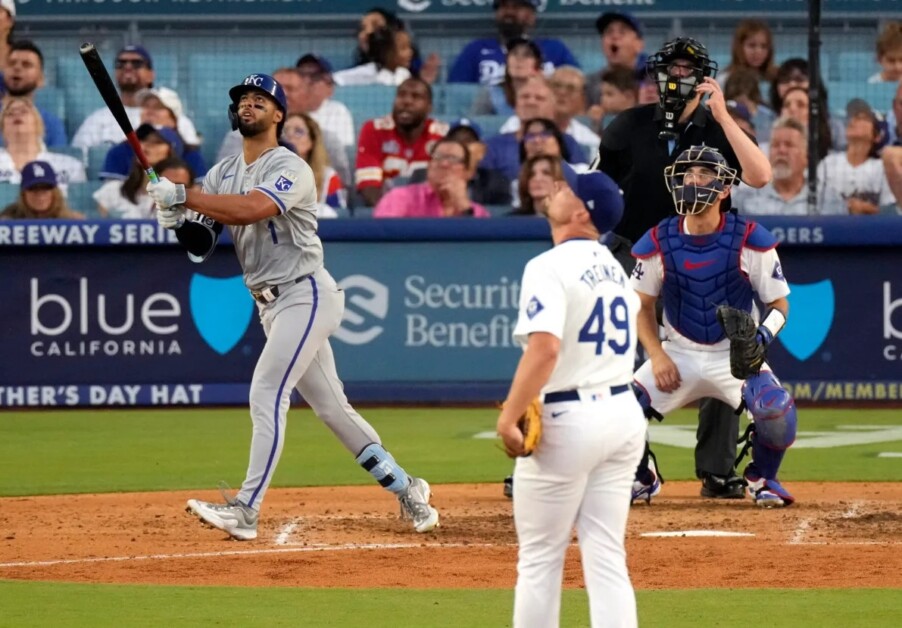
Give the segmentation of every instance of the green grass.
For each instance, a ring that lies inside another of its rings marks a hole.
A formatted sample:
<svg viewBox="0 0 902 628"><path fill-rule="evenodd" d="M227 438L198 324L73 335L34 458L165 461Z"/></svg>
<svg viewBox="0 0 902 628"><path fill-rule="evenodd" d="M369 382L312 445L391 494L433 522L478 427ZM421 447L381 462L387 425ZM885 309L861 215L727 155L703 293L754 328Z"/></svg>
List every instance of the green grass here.
<svg viewBox="0 0 902 628"><path fill-rule="evenodd" d="M510 626L513 593L508 590L372 590L138 586L0 581L0 626L194 626L198 625L423 627ZM6 412L0 415L0 496L210 488L223 478L237 485L244 476L251 426L246 409L189 410ZM640 625L671 628L746 625L774 627L896 626L902 613L902 594L897 590L729 590L638 591ZM363 413L375 426L389 449L405 467L436 482L498 482L512 467L491 439L473 439L475 433L493 431L497 412L493 409L405 409L369 409ZM331 434L307 409L291 411L285 447L274 486L367 484L372 482ZM786 482L809 480L859 480L902 481L902 459L877 459L879 451L902 451L902 441L825 449L796 449L789 452L781 475ZM896 426L902 424L898 411L803 409L800 413L803 431L835 431L837 425L861 424ZM658 446L656 451L669 479L691 479L694 475L692 449ZM565 590L561 626L588 626L587 603L585 591ZM667 417L667 425L694 425L696 413L684 411Z"/></svg>
<svg viewBox="0 0 902 628"><path fill-rule="evenodd" d="M510 625L514 593L507 590L364 590L330 589L161 587L0 581L0 626L30 627L103 626L362 626L373 628L419 627L424 628L451 626L458 628ZM718 590L680 591L637 591L640 626L678 628L754 626L783 627L866 626L874 628L897 626L902 612L902 596L898 591L882 589L837 590ZM561 626L588 626L587 597L583 590L566 590L563 596ZM766 616L761 613L762 607L772 611Z"/></svg>
<svg viewBox="0 0 902 628"><path fill-rule="evenodd" d="M67 493L189 489L215 487L221 479L238 485L244 475L250 439L250 421L245 409L7 412L0 416L0 495L11 496ZM478 432L493 431L497 412L493 409L367 409L363 414L375 425L387 447L404 466L436 483L497 481L510 471L510 463L492 441L471 438ZM371 481L327 428L304 408L290 412L285 448L273 486L305 486L366 484ZM902 441L826 449L793 449L788 453L781 475L786 482L807 480L902 481L902 460L876 457L879 451L902 451ZM837 424L902 425L898 411L805 409L801 411L802 430L833 431ZM667 479L689 479L695 476L691 449L655 446ZM684 410L667 417L666 424L695 424L695 414Z"/></svg>

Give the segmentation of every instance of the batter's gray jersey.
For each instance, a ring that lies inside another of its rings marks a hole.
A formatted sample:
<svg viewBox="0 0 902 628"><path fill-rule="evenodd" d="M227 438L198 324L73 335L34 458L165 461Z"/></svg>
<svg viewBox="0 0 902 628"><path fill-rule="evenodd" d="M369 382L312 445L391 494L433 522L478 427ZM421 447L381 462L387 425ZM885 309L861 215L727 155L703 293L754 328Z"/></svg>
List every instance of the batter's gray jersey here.
<svg viewBox="0 0 902 628"><path fill-rule="evenodd" d="M279 215L250 225L228 227L235 245L237 256L242 267L246 286L252 290L288 283L302 276L313 273L323 265L323 248L317 232L316 210L317 192L312 171L306 162L289 150L281 146L264 152L254 163L246 165L242 152L226 158L212 167L204 179L203 190L212 194L246 194L256 189L272 199L279 208Z"/></svg>

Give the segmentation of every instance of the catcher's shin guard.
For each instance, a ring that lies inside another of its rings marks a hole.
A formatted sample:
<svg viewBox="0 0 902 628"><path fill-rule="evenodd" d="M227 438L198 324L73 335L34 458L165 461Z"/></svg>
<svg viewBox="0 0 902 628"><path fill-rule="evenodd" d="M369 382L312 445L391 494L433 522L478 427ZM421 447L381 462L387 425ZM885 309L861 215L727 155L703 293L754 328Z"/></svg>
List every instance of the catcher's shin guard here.
<svg viewBox="0 0 902 628"><path fill-rule="evenodd" d="M636 470L631 496L631 503L639 499L643 499L650 504L651 498L659 494L664 480L657 468L657 460L650 448L649 442L646 440L644 453Z"/></svg>
<svg viewBox="0 0 902 628"><path fill-rule="evenodd" d="M751 377L743 384L742 391L743 400L754 421L754 429L750 436L753 462L762 476L767 479L776 479L778 470L786 449L791 446L795 439L797 428L797 415L794 400L770 372L763 371L758 375Z"/></svg>
<svg viewBox="0 0 902 628"><path fill-rule="evenodd" d="M379 484L393 493L398 494L405 490L410 483L410 478L404 470L384 448L381 444L373 443L362 450L355 460L376 479Z"/></svg>

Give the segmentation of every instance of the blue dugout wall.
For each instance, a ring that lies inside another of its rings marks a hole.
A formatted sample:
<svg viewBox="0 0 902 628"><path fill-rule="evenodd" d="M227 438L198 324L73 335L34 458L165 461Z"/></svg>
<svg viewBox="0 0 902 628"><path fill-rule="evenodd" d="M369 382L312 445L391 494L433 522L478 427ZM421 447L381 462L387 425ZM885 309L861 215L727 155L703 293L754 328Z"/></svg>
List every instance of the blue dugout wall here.
<svg viewBox="0 0 902 628"><path fill-rule="evenodd" d="M9 222L0 223L0 317L4 349L0 366L0 406L182 405L245 404L252 371L264 339L254 304L244 287L230 243L224 243L205 265L192 264L167 232L151 222ZM545 221L527 220L327 221L320 224L328 268L348 293L345 319L332 341L340 371L351 400L374 402L489 402L503 398L520 353L511 341L523 264L550 245ZM761 220L782 240L780 250L785 274L792 287L790 320L769 354L774 368L800 401L858 401L899 403L902 390L902 222L892 217L774 218Z"/></svg>

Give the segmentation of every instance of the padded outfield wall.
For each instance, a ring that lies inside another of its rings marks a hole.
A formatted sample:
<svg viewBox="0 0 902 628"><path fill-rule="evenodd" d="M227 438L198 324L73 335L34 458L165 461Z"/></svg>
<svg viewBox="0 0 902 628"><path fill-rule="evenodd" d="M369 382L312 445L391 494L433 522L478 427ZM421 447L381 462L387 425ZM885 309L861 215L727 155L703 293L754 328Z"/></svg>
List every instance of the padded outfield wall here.
<svg viewBox="0 0 902 628"><path fill-rule="evenodd" d="M245 404L252 371L264 340L253 302L243 286L237 261L227 241L203 266L190 263L169 234L151 222L9 222L0 224L0 309L5 353L0 365L0 406L167 405ZM351 400L379 402L488 402L503 398L520 353L511 340L524 262L550 246L545 221L384 221L340 220L321 223L327 267L347 292L345 320L331 342ZM800 401L899 403L902 398L902 227L895 217L762 219L780 239L784 272L792 287L790 320L769 354L776 371Z"/></svg>

